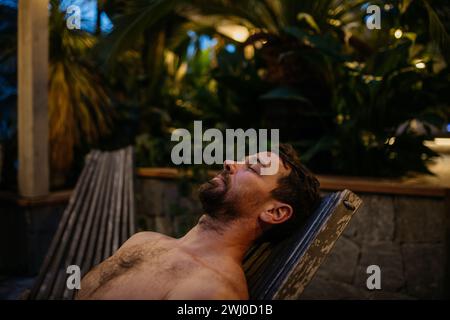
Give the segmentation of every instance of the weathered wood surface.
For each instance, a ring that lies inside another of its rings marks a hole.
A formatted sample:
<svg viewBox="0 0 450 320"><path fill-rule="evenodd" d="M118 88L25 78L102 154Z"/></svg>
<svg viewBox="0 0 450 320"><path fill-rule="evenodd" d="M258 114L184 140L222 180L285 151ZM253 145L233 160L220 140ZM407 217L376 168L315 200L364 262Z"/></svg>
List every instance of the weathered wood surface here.
<svg viewBox="0 0 450 320"><path fill-rule="evenodd" d="M31 198L46 196L49 191L49 161L48 157L49 143L48 128L49 124L48 117L48 51L49 44L48 37L48 21L49 17L48 0L34 1L20 0L18 4L18 31L17 35L18 45L17 65L18 69L18 152L19 163L18 178L20 196Z"/></svg>
<svg viewBox="0 0 450 320"><path fill-rule="evenodd" d="M244 268L246 273L251 299L298 299L301 294L320 266L345 228L347 224L362 202L355 194L348 190L330 194L323 199L319 207L310 218L302 230L279 243L275 245L267 243L260 244L249 251L244 261Z"/></svg>
<svg viewBox="0 0 450 320"><path fill-rule="evenodd" d="M57 230L34 286L28 298L33 299L72 299L75 292L66 288L67 275L66 270L69 265L78 265L81 269L82 276L94 266L114 253L122 243L126 241L135 231L134 212L133 167L132 147L110 152L92 151L86 158L86 163L67 207L64 212Z"/></svg>

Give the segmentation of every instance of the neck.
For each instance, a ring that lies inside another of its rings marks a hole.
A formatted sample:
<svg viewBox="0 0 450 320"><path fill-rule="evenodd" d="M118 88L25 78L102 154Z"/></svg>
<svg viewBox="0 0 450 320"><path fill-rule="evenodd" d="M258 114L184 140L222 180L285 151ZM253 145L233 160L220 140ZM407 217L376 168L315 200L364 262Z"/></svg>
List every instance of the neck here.
<svg viewBox="0 0 450 320"><path fill-rule="evenodd" d="M256 232L250 232L251 225L237 219L226 223L214 219L207 215L203 215L196 226L191 229L186 235L179 239L182 243L193 250L197 253L207 255L221 255L228 256L236 262L241 264L245 254L256 238Z"/></svg>

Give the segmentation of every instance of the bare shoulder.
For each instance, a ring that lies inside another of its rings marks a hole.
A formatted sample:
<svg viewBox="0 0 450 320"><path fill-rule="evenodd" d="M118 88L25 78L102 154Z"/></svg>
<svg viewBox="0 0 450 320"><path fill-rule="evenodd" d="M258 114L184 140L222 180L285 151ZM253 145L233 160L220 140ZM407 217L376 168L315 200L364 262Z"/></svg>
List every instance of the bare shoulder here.
<svg viewBox="0 0 450 320"><path fill-rule="evenodd" d="M248 291L245 277L242 272L233 272L229 276L225 276L217 272L205 268L201 268L187 278L182 281L174 288L170 292L167 296L167 299L176 300L248 300Z"/></svg>
<svg viewBox="0 0 450 320"><path fill-rule="evenodd" d="M144 232L140 232L136 233L129 238L121 247L121 249L122 249L133 246L146 243L146 242L153 241L160 239L168 239L170 238L162 234L156 232L146 231L142 231Z"/></svg>

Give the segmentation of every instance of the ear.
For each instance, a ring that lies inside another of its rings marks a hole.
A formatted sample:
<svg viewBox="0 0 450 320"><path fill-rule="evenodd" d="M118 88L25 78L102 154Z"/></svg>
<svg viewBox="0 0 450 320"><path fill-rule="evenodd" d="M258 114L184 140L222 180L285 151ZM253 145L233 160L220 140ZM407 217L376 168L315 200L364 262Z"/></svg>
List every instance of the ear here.
<svg viewBox="0 0 450 320"><path fill-rule="evenodd" d="M292 215L293 214L293 210L291 206L285 203L277 202L275 202L270 205L265 211L261 212L259 218L264 222L265 222L269 224L279 224L284 222L289 219Z"/></svg>

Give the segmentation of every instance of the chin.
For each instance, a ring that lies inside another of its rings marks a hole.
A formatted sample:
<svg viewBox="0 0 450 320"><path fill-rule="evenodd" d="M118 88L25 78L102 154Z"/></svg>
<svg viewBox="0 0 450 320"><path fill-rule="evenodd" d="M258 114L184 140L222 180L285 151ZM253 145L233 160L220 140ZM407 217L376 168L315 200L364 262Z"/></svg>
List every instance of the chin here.
<svg viewBox="0 0 450 320"><path fill-rule="evenodd" d="M202 203L216 202L224 197L225 193L226 193L226 189L219 185L216 181L211 180L199 186L199 197Z"/></svg>

